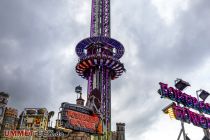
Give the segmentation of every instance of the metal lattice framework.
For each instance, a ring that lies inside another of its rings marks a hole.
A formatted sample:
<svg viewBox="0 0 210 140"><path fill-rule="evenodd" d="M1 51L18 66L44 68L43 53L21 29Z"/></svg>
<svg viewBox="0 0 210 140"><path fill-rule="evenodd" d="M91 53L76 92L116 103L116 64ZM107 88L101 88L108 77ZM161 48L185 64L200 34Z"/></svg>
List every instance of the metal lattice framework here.
<svg viewBox="0 0 210 140"><path fill-rule="evenodd" d="M90 36L101 36L110 37L110 0L92 0L92 4L91 21L91 27Z"/></svg>
<svg viewBox="0 0 210 140"><path fill-rule="evenodd" d="M79 61L76 67L76 72L82 77L88 80L88 98L92 91L97 88L100 92L101 96L101 103L100 112L103 117L103 132L107 133L111 132L111 81L119 77L125 70L124 65L118 60L123 56L124 52L124 48L122 44L118 41L114 39L110 38L110 0L92 0L91 22L90 33L90 37L82 40L77 44L76 48L76 52L79 57Z"/></svg>

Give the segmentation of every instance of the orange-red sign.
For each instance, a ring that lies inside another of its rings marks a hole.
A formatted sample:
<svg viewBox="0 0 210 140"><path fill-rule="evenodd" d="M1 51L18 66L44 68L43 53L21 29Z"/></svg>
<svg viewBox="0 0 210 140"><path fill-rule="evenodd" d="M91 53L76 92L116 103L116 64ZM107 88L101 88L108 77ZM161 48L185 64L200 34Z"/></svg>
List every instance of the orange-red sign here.
<svg viewBox="0 0 210 140"><path fill-rule="evenodd" d="M77 128L84 129L84 130L87 129L91 131L92 132L98 133L102 133L102 129L99 117L98 115L91 115L79 112L72 110L68 110L66 113L66 115L68 119L69 125Z"/></svg>

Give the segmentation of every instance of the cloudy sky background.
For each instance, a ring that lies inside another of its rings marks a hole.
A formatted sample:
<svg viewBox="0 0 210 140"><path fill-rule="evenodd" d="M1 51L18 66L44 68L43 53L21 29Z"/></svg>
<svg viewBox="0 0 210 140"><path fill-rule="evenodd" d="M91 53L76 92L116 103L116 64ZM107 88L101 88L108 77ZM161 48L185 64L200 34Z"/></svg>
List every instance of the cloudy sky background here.
<svg viewBox="0 0 210 140"><path fill-rule="evenodd" d="M127 72L123 76L112 82L112 129L115 130L115 122L126 122L126 140L133 140L139 139L144 140L176 140L181 127L179 121L171 120L168 115L163 114L161 110L172 101L165 99L161 99L157 92L160 81L167 83L173 87L175 78L181 78L189 82L192 86L185 91L190 95L195 96L195 91L201 88L210 91L210 76L209 72L210 64L210 31L209 27L210 23L210 0L131 0L127 1L117 0L111 0L111 19L112 37L120 41L125 47L126 52L124 56L121 60L125 65ZM86 98L86 86L87 82L78 76L75 71L75 66L78 59L75 53L75 46L81 40L89 36L90 12L91 0L20 0L16 1L10 0L0 0L0 91L4 91L10 93L9 106L17 108L20 112L26 107L46 107L49 111L53 110L57 112L61 102L67 101L73 103L75 102L76 96L74 92L74 87L80 84L83 88L84 98ZM192 140L200 140L203 136L202 129L196 127L191 124L185 124L186 132ZM206 102L210 102L209 98ZM57 115L53 118L56 119Z"/></svg>

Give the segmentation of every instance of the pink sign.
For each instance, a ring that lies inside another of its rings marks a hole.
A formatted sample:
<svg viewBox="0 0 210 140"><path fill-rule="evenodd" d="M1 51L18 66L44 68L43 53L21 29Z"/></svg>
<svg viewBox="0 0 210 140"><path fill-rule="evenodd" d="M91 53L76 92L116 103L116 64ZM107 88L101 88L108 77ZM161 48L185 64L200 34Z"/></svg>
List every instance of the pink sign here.
<svg viewBox="0 0 210 140"><path fill-rule="evenodd" d="M168 85L160 82L159 85L160 83L160 90L161 94L160 92L162 99L163 97L168 98L175 102L180 103L187 107L192 108L200 112L202 112L210 115L210 104L206 103L205 103L202 101L198 101L196 98L181 91L172 87L168 87Z"/></svg>
<svg viewBox="0 0 210 140"><path fill-rule="evenodd" d="M203 115L193 112L188 109L184 107L179 107L181 106L174 105L173 108L175 116L177 120L181 120L188 123L191 123L196 126L201 127L205 129L209 129L210 127L210 118L208 118Z"/></svg>

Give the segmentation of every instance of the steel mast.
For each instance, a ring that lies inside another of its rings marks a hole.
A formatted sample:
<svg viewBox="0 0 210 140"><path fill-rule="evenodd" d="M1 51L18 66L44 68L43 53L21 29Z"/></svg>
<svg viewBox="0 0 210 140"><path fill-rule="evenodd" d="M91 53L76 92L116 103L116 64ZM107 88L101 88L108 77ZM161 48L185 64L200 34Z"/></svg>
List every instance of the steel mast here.
<svg viewBox="0 0 210 140"><path fill-rule="evenodd" d="M92 0L91 20L90 33L90 37L82 40L77 44L76 48L76 52L79 57L79 61L76 67L76 72L82 77L88 80L87 96L89 101L93 94L97 96L99 104L99 108L95 110L102 115L103 121L103 131L105 135L110 134L111 130L111 81L117 78L125 71L124 66L119 59L123 56L124 52L124 48L122 44L118 41L114 39L110 38L110 0ZM97 91L99 95L94 94L95 91ZM97 102L96 105L97 107Z"/></svg>

